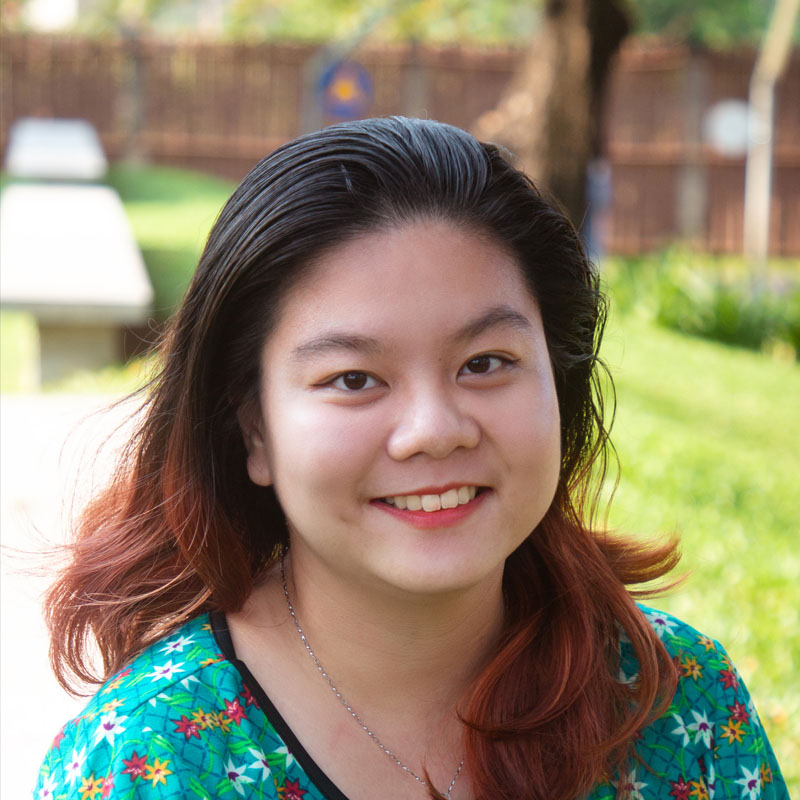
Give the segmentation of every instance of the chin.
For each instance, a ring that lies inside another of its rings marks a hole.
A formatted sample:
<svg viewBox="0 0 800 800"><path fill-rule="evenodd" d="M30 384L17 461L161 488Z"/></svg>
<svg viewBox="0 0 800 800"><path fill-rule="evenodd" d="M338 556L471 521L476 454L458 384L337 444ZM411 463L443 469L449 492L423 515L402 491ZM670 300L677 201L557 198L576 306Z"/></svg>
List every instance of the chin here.
<svg viewBox="0 0 800 800"><path fill-rule="evenodd" d="M381 578L383 583L402 593L416 597L430 597L443 596L473 591L483 585L487 591L502 584L502 577L505 558L500 563L484 564L464 563L463 559L424 559L424 564L416 563L403 565L396 560L389 569L382 570Z"/></svg>

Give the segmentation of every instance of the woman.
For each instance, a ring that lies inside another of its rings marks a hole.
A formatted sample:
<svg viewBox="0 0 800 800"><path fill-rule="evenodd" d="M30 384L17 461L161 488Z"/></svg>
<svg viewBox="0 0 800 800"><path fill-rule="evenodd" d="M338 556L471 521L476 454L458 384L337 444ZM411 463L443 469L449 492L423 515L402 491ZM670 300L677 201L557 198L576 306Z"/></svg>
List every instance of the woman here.
<svg viewBox="0 0 800 800"><path fill-rule="evenodd" d="M671 617L637 607L626 588L663 576L677 563L675 543L642 546L591 527L608 444L597 377L603 307L597 277L568 221L493 147L439 123L396 118L342 124L288 143L261 162L237 189L218 219L163 349L163 369L150 390L141 426L109 488L86 510L70 564L48 596L53 665L62 682L95 679L87 663L87 640L97 640L105 683L80 717L60 732L39 774L39 797L190 797L495 799L787 797L782 779L749 697L721 646Z"/></svg>

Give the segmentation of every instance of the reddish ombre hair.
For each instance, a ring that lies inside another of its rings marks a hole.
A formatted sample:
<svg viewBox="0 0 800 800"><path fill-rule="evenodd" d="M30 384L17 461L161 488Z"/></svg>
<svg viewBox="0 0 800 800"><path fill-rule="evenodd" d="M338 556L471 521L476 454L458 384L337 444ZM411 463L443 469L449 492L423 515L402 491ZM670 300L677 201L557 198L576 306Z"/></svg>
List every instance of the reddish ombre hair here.
<svg viewBox="0 0 800 800"><path fill-rule="evenodd" d="M594 529L600 485L605 476L609 448L597 356L604 320L604 302L596 273L567 217L492 145L482 144L461 130L435 122L392 118L341 124L287 143L258 164L235 191L214 225L189 290L163 341L161 372L148 388L136 433L123 454L111 483L87 508L78 525L69 563L47 596L52 665L61 683L100 682L153 642L204 610L238 611L287 541L286 523L273 490L250 483L237 411L256 400L261 353L281 309L281 300L310 263L331 248L366 231L386 229L414 219L434 218L489 236L512 254L539 306L553 368L561 418L562 458L559 487L545 518L507 561L504 579L506 622L501 641L462 705L468 768L478 800L571 800L624 768L635 734L666 707L675 691L675 670L666 651L626 589L664 576L678 562L675 542L647 546ZM624 631L639 664L638 680L632 685L619 682L620 638ZM92 639L100 649L103 670L94 675L86 649Z"/></svg>

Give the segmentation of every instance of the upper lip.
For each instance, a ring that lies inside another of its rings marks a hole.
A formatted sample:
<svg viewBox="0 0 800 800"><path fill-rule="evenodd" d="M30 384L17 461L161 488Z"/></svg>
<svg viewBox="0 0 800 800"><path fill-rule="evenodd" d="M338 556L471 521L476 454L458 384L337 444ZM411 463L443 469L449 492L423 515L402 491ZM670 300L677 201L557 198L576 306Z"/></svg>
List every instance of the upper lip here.
<svg viewBox="0 0 800 800"><path fill-rule="evenodd" d="M440 495L452 489L457 489L463 486L474 486L479 489L484 485L469 481L454 482L439 486L435 486L427 487L406 491L387 493L379 496L382 497L410 496L415 495Z"/></svg>

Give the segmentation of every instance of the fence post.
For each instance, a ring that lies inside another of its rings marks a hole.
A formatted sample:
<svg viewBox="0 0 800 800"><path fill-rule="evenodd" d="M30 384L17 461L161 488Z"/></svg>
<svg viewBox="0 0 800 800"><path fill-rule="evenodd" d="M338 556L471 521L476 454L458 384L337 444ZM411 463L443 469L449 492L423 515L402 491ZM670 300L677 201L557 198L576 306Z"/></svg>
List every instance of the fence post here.
<svg viewBox="0 0 800 800"><path fill-rule="evenodd" d="M422 118L430 116L429 101L429 85L427 69L421 62L419 41L415 38L410 39L406 69L403 104L405 116Z"/></svg>
<svg viewBox="0 0 800 800"><path fill-rule="evenodd" d="M695 246L704 244L707 239L707 215L708 179L703 150L702 123L708 96L708 62L705 52L691 49L684 75L684 136L685 150L679 170L676 197L676 218L680 237Z"/></svg>
<svg viewBox="0 0 800 800"><path fill-rule="evenodd" d="M125 62L124 76L119 100L120 104L120 116L122 124L122 159L132 164L141 164L147 159L140 137L143 120L143 77L141 44L139 32L135 27L125 26L122 31L123 51Z"/></svg>
<svg viewBox="0 0 800 800"><path fill-rule="evenodd" d="M757 280L766 270L770 236L770 207L774 122L774 92L775 84L785 68L791 42L791 37L800 4L799 0L777 0L751 78L749 93L750 115L750 131L746 164L744 210L744 254L749 263L753 279Z"/></svg>

